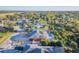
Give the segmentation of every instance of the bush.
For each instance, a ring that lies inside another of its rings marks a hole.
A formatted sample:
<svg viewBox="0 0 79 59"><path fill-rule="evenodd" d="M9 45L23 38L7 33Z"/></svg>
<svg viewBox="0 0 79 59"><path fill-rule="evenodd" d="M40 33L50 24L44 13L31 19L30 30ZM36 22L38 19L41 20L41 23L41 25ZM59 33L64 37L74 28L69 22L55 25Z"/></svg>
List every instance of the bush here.
<svg viewBox="0 0 79 59"><path fill-rule="evenodd" d="M43 39L45 40L41 40L41 45L44 46L49 46L50 41L47 39Z"/></svg>
<svg viewBox="0 0 79 59"><path fill-rule="evenodd" d="M62 47L62 43L58 40L54 40L50 42L48 39L43 39L45 40L41 40L41 45L44 46L55 46Z"/></svg>
<svg viewBox="0 0 79 59"><path fill-rule="evenodd" d="M72 41L70 45L72 47L70 48L76 49L77 47L77 43L74 41Z"/></svg>
<svg viewBox="0 0 79 59"><path fill-rule="evenodd" d="M53 40L51 43L50 41L50 46L56 46L55 42Z"/></svg>
<svg viewBox="0 0 79 59"><path fill-rule="evenodd" d="M66 47L64 49L66 53L72 53L72 48Z"/></svg>
<svg viewBox="0 0 79 59"><path fill-rule="evenodd" d="M50 46L55 46L62 47L62 43L58 40L52 40L54 41L50 42Z"/></svg>
<svg viewBox="0 0 79 59"><path fill-rule="evenodd" d="M43 40L42 39L41 44L42 46L46 46L47 45L45 41Z"/></svg>
<svg viewBox="0 0 79 59"><path fill-rule="evenodd" d="M56 44L57 46L62 47L62 43L59 41L57 41Z"/></svg>

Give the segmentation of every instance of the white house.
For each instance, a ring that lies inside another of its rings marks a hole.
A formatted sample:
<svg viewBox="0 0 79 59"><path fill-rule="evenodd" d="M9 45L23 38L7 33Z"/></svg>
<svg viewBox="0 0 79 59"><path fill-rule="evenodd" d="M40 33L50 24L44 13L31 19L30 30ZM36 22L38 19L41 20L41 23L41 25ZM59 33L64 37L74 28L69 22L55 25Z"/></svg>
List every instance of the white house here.
<svg viewBox="0 0 79 59"><path fill-rule="evenodd" d="M36 30L32 31L32 32L28 34L25 34L21 33L23 34L19 33L17 34L12 36L11 39L13 43L13 45L18 45L29 44L33 43L31 44L38 44L36 45L40 44L40 40L43 38L48 38L49 40L53 40L54 36L53 34L46 31L42 31L42 32L38 30ZM35 39L33 41L29 40L31 39Z"/></svg>

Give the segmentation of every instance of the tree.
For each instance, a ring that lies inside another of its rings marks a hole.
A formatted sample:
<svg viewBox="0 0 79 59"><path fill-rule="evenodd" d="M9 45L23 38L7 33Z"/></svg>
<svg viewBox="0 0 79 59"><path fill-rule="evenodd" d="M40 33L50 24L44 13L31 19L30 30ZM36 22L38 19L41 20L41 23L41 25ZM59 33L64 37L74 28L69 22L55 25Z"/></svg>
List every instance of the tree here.
<svg viewBox="0 0 79 59"><path fill-rule="evenodd" d="M46 38L41 40L41 45L44 46L49 46L50 41Z"/></svg>

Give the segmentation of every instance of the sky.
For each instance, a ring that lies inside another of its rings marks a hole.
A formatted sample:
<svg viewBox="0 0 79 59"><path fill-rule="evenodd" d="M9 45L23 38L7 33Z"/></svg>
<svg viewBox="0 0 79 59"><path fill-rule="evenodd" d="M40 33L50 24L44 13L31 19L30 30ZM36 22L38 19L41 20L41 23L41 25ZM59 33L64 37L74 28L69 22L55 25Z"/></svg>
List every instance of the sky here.
<svg viewBox="0 0 79 59"><path fill-rule="evenodd" d="M75 6L68 6L70 7L66 6L0 6L0 10L3 11L1 10L10 11L14 11L12 10L21 11L79 11L79 7Z"/></svg>

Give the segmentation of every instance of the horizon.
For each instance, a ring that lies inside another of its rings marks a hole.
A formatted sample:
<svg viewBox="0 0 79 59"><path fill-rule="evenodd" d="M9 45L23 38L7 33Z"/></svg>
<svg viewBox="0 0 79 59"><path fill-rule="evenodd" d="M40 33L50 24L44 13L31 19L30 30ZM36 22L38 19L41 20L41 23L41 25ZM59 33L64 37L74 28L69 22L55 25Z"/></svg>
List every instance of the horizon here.
<svg viewBox="0 0 79 59"><path fill-rule="evenodd" d="M0 6L0 11L79 11L79 7L75 6Z"/></svg>

